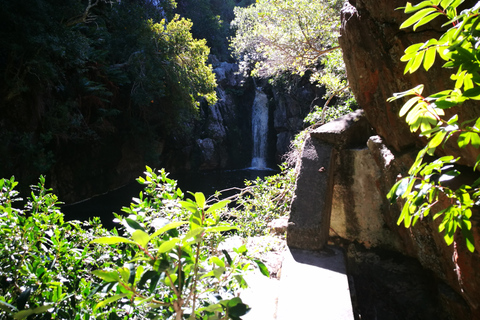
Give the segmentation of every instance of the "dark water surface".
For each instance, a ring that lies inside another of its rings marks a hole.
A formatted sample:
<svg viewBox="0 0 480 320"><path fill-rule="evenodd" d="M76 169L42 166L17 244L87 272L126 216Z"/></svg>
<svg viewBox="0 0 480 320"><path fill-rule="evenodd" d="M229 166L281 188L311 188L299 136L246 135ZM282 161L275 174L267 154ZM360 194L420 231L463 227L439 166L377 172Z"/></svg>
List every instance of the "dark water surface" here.
<svg viewBox="0 0 480 320"><path fill-rule="evenodd" d="M117 225L113 221L113 217L112 212L121 213L121 208L130 205L132 197L138 197L139 192L144 188L135 181L130 184L102 195L94 197L84 201L63 206L62 211L65 215L65 220L87 220L92 217L100 217L104 226L108 228L112 228ZM234 187L243 188L245 180L253 180L259 177L271 176L279 172L271 169L264 170L239 169L237 170L207 172L170 174L169 178L177 180L177 185L185 194L187 191L196 192L203 192L207 198L216 192Z"/></svg>

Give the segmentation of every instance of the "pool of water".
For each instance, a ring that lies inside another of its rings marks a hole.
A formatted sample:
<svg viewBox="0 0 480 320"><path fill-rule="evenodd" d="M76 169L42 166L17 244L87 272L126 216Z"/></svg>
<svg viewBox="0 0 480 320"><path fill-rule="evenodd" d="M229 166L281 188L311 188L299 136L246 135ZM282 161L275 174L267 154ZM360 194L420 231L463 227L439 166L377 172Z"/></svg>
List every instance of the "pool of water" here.
<svg viewBox="0 0 480 320"><path fill-rule="evenodd" d="M100 217L104 226L108 228L112 228L116 225L113 221L113 217L112 212L121 213L121 208L130 204L132 197L137 197L140 191L144 188L136 182L132 183L120 188L84 201L63 206L62 211L65 215L65 220L81 220L83 221L95 216ZM245 180L253 180L259 177L271 176L279 172L271 169L261 170L257 170L249 168L243 169L207 172L170 174L169 178L177 180L178 187L185 193L188 191L195 192L203 192L207 198L216 192L235 187L242 188ZM226 195L231 195L233 192L225 192Z"/></svg>

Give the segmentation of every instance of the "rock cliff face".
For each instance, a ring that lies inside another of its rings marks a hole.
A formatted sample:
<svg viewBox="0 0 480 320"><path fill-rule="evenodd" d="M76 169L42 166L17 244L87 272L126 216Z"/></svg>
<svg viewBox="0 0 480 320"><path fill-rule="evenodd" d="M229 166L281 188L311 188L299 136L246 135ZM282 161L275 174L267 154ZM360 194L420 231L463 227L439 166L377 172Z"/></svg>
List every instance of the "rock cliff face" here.
<svg viewBox="0 0 480 320"><path fill-rule="evenodd" d="M449 72L438 61L428 73L419 70L411 75L403 75L404 64L399 60L407 46L441 35L443 20L432 26L425 26L415 32L398 28L407 17L397 8L405 5L406 0L349 0L343 8L340 43L342 47L350 85L364 114L357 113L316 129L308 136L298 165L297 191L292 204L287 240L290 246L306 249L320 249L326 243L328 228L330 239L340 239L345 245L359 304L356 309L363 318L400 319L480 319L480 275L474 271L480 266L480 219L476 211L472 222L477 251L469 254L460 233L456 234L455 242L448 247L438 229L439 221L432 221L430 216L409 229L397 225L402 203L390 205L386 196L399 175L406 175L419 149L425 142L409 131L404 119L397 117L403 102L387 103L387 99L393 94L424 84L427 95L451 87ZM478 149L456 149L448 145L448 152L461 157L467 172L474 172L470 167L478 155ZM460 118L467 119L480 116L480 104L470 104L457 109ZM375 133L370 135L365 129L358 131L358 123L368 122ZM354 145L347 143L352 137L359 139ZM396 297L385 300L383 296L392 294ZM467 1L466 5L474 5L476 1ZM390 310L398 310L402 314L394 314ZM395 300L397 305L387 305ZM380 302L372 303L377 298Z"/></svg>
<svg viewBox="0 0 480 320"><path fill-rule="evenodd" d="M382 137L372 134L372 130L362 109L352 113L311 131L306 140L297 167L296 192L292 203L287 232L287 242L290 247L312 250L322 250L328 239L344 246L347 254L349 273L353 283L355 313L362 319L397 319L405 320L428 319L478 319L478 276L473 271L478 264L478 254L468 253L462 240L459 236L453 246L448 247L438 232L438 223L426 218L410 230L396 224L400 211L400 205L391 205L386 197L398 174L410 166L415 157L415 150L401 155L395 153L386 146Z"/></svg>
<svg viewBox="0 0 480 320"><path fill-rule="evenodd" d="M254 96L254 89L251 82L238 73L238 67L235 63L218 62L213 65L218 84L217 91L218 102L212 106L203 106L201 110L201 118L205 119L199 124L199 129L195 135L196 140L193 157L197 163L187 167L187 169L202 170L216 170L228 168L241 168L249 165L251 158L251 138L249 134L251 130L251 112Z"/></svg>
<svg viewBox="0 0 480 320"><path fill-rule="evenodd" d="M303 129L304 125L303 121L310 111L314 104L322 105L323 97L325 94L325 89L313 85L309 82L308 77L298 78L292 79L289 87L278 85L272 88L273 112L273 124L275 135L275 158L277 162L281 162L283 155L289 151L289 147L291 142L299 131Z"/></svg>
<svg viewBox="0 0 480 320"><path fill-rule="evenodd" d="M304 128L303 120L310 111L313 101L320 103L325 93L324 89L311 84L306 76L302 78L292 76L288 84L278 83L272 86L265 80L254 82L249 78L245 78L238 73L238 67L235 63L215 62L214 69L218 83L217 94L219 101L215 105L202 107L202 117L203 121L200 125L200 130L197 135L195 146L191 150L191 154L186 158L195 160L186 162L184 167L203 170L216 170L228 168L244 168L250 165L252 154L251 118L252 114L252 107L255 95L255 86L261 87L268 97L269 119L268 154L268 166L274 168L282 162L283 155L289 151L290 144L295 135Z"/></svg>
<svg viewBox="0 0 480 320"><path fill-rule="evenodd" d="M438 58L434 66L428 73L421 69L412 74L403 75L405 64L399 60L407 47L415 43L422 43L431 38L438 38L442 33L442 24L448 22L437 18L433 24L427 24L413 32L411 28L399 30L399 26L408 16L404 14L402 10L394 10L405 5L406 0L377 1L363 0L353 0L346 3L342 11L342 24L340 42L343 51L350 85L356 97L360 107L364 109L366 116L379 135L385 139L386 144L396 152L400 152L410 147L423 144L422 140L410 132L404 120L397 116L402 104L401 99L391 103L386 101L393 93L408 90L419 84L425 84L424 93L428 95L451 87L450 71L440 67L444 63ZM469 119L480 114L480 106L476 103L454 110L461 119ZM448 146L451 152L461 154L463 163L469 165L474 164L478 153L474 148L458 151L452 146ZM466 6L475 4L476 1L466 1Z"/></svg>
<svg viewBox="0 0 480 320"><path fill-rule="evenodd" d="M189 134L173 132L158 134L155 141L147 145L143 135L148 133L144 132L130 136L117 132L95 141L76 143L65 143L58 148L55 164L48 174L49 182L62 201L70 203L104 193L130 183L144 171L146 165L158 168L165 168L170 172L182 172L192 170L219 170L227 168L241 168L249 166L251 157L250 116L254 95L253 84L238 74L238 67L234 64L223 62L216 62L215 71L219 85L217 89L218 103L212 106L200 105L200 118L187 124L190 130Z"/></svg>
<svg viewBox="0 0 480 320"><path fill-rule="evenodd" d="M406 5L404 0L351 0L343 7L340 43L343 50L350 85L369 122L378 135L370 138L363 151L345 150L340 158L340 167L351 168L356 174L347 176L355 177L353 181L337 180L333 187L338 197L333 196L332 213L332 227L338 235L349 240L362 243L367 247L375 246L388 248L417 259L423 267L433 272L437 282L436 293L452 319L480 319L480 276L474 272L480 265L480 256L477 251L473 254L468 252L459 234L453 245L447 247L438 231L438 222L427 218L410 230L396 224L400 206L388 204L385 198L397 175L406 173L423 141L409 132L404 120L397 116L403 102L391 103L385 102L393 93L403 91L423 83L427 94L440 91L451 85L448 71L442 69L437 61L433 69L427 73L419 71L411 75L403 75L404 64L399 60L407 46L441 35L441 23L424 27L418 32L399 30L399 26L406 18L402 11L394 9ZM466 165L471 165L478 154L478 150L451 150L455 153L462 156ZM479 105L472 105L458 110L460 117L480 116ZM480 235L478 221L473 221L477 250L480 244ZM365 197L371 197L370 211L362 215L359 202L368 207ZM349 195L357 200L354 204L335 200ZM372 193L357 196L369 188ZM366 179L367 185L362 186L359 180ZM376 164L369 169L367 163Z"/></svg>

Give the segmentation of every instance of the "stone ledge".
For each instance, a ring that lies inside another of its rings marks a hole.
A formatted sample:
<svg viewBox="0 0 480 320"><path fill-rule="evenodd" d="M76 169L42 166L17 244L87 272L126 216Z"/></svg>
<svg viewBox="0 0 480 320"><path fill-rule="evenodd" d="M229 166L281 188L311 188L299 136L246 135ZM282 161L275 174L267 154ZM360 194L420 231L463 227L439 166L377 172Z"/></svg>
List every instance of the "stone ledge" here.
<svg viewBox="0 0 480 320"><path fill-rule="evenodd" d="M368 139L374 133L366 117L363 110L359 109L319 127L310 133L311 137L337 147L348 148L352 148L360 146L364 147Z"/></svg>

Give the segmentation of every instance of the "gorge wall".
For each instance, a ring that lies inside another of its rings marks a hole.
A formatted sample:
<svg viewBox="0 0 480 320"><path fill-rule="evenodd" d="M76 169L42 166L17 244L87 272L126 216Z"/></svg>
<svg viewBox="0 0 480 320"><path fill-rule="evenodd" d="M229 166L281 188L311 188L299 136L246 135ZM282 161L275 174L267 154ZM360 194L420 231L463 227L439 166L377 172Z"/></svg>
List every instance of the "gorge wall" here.
<svg viewBox="0 0 480 320"><path fill-rule="evenodd" d="M217 93L219 100L215 105L209 106L204 105L201 109L201 117L195 137L194 143L188 147L183 155L174 162L182 170L216 170L249 167L252 157L252 109L257 85L266 94L269 113L268 130L267 157L268 161L267 166L274 169L283 161L283 157L289 150L290 144L293 139L305 126L303 120L311 110L313 101L320 103L325 93L324 89L310 83L307 76L303 77L292 76L286 81L279 81L273 85L269 84L265 79L254 81L250 78L246 78L239 72L237 64L218 61L213 57L213 65L218 84Z"/></svg>
<svg viewBox="0 0 480 320"><path fill-rule="evenodd" d="M411 75L403 75L404 65L400 60L406 47L440 35L442 20L432 26L425 26L415 32L408 30L399 30L399 26L406 18L402 11L394 9L405 5L405 0L349 0L342 9L342 24L340 42L343 51L350 85L366 118L377 135L365 136L363 144L354 148L340 144L339 132L349 131L344 129L331 132L323 128L310 134L309 141L327 141L333 154L324 168L330 170L327 196L331 199L324 201L329 204L322 214L331 220L330 236L346 239L352 243L362 244L363 248L380 248L415 258L425 270L430 270L434 276L431 296L435 296L442 309L442 319L480 319L480 276L475 271L480 264L479 252L469 253L459 233L453 245L447 246L438 230L439 221L433 221L428 217L409 230L396 224L400 211L400 205L390 205L385 197L398 175L406 174L419 148L425 142L410 132L404 120L397 116L403 102L389 103L385 102L393 93L403 91L423 83L427 92L437 92L451 85L448 71L443 69L438 61L432 70L427 73L419 71ZM479 152L474 149L460 150L447 146L451 153L462 156L463 164L472 166ZM480 116L479 104L464 106L458 110L460 118ZM303 221L295 214L296 200L294 200L289 228L294 231ZM480 244L480 229L476 218L472 221L477 250ZM354 249L348 256L355 260L356 254ZM316 170L323 167L322 163L316 162ZM322 219L318 218L316 223L320 226ZM297 186L302 183L299 176ZM338 138L327 138L332 135Z"/></svg>

